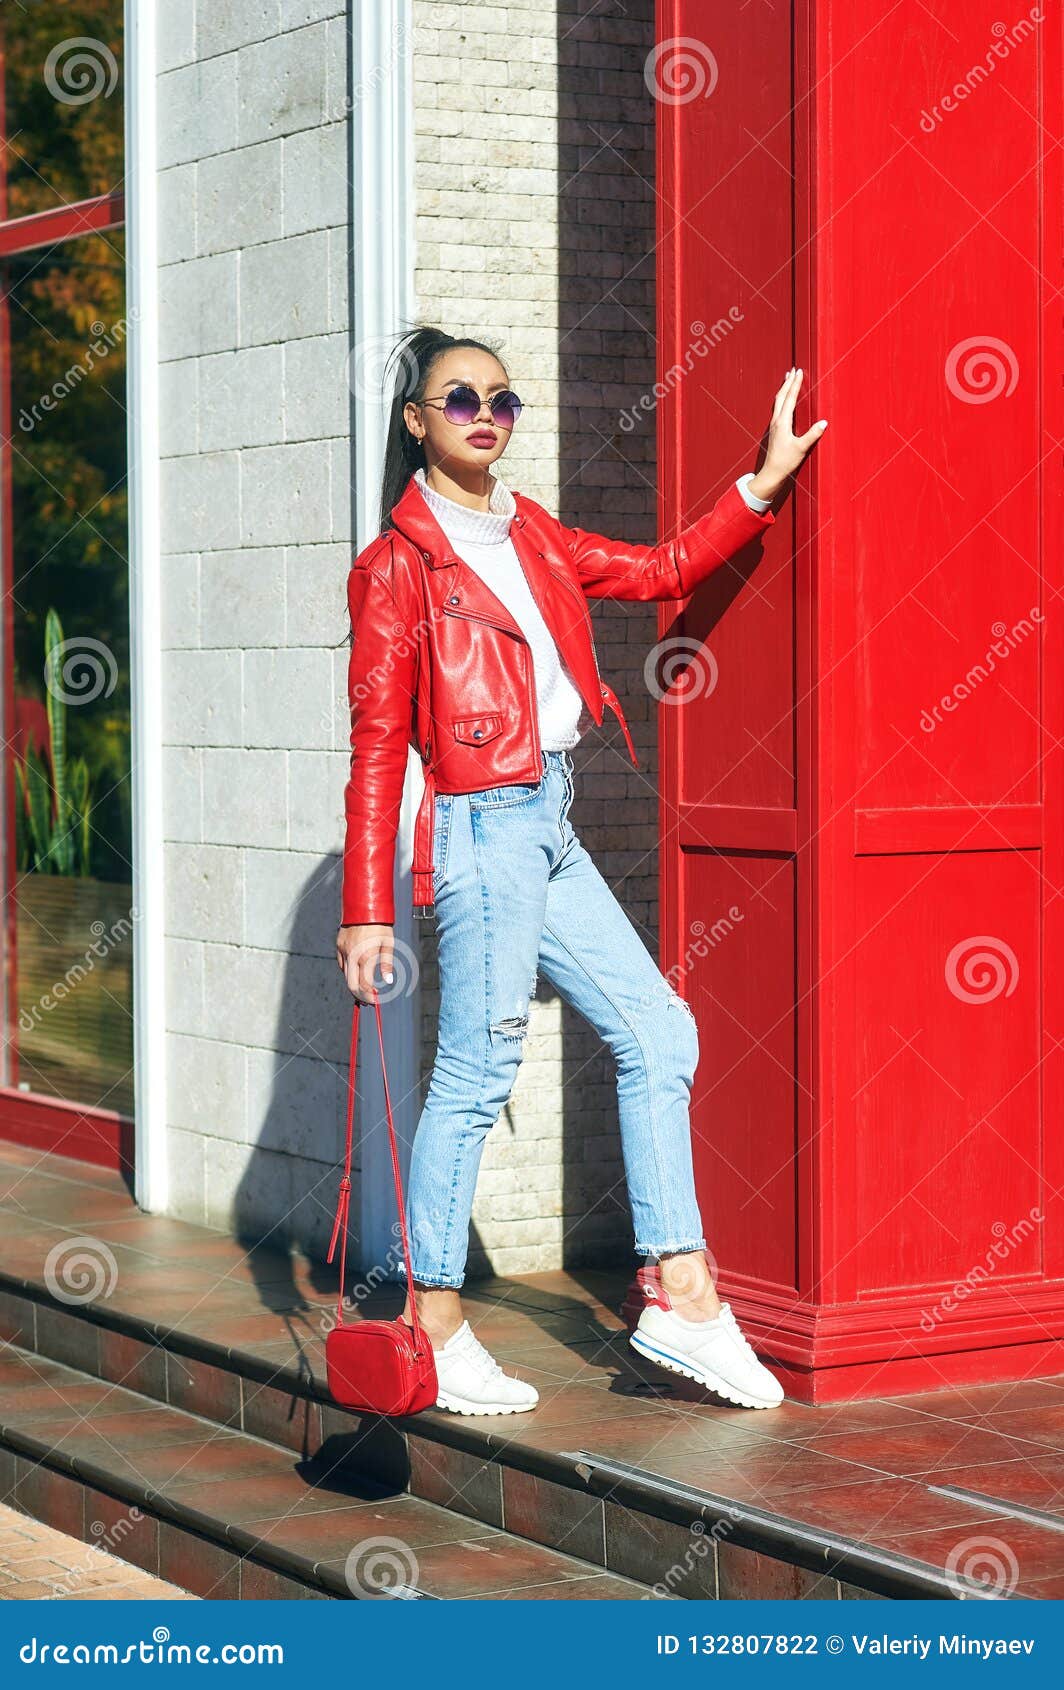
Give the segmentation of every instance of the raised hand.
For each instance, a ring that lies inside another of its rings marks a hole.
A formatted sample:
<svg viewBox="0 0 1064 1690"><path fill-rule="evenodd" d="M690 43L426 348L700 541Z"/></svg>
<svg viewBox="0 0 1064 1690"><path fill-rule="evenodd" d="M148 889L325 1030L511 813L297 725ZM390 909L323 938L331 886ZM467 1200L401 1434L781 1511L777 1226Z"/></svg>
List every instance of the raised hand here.
<svg viewBox="0 0 1064 1690"><path fill-rule="evenodd" d="M796 436L793 430L794 409L803 380L803 369L797 367L790 370L776 393L770 422L765 461L762 467L748 484L749 490L756 498L773 499L787 479L800 468L810 450L821 437L827 426L827 419L818 420L806 433Z"/></svg>

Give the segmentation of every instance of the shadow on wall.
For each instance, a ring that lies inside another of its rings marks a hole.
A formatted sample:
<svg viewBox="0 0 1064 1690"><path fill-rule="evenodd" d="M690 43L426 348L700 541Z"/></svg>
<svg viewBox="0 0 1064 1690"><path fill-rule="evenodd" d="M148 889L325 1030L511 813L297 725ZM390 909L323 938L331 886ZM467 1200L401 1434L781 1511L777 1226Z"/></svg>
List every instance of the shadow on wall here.
<svg viewBox="0 0 1064 1690"><path fill-rule="evenodd" d="M334 947L339 893L339 859L329 856L306 881L289 907L277 909L274 932L256 932L256 944L264 950L264 979L276 970L281 977L270 1049L261 1049L261 1015L255 1027L233 1029L236 1043L247 1046L248 1077L247 1120L259 1123L253 1150L233 1188L229 1229L244 1247L249 1271L265 1309L287 1313L293 1343L325 1337L324 1317L333 1313L338 1254L331 1266L325 1262L336 1207L344 1144L352 999L336 964ZM357 1181L355 1172L348 1251L348 1288L359 1259ZM361 1109L356 1112L356 1134L364 1130ZM221 1216L210 1216L212 1224L226 1224ZM358 1167L358 1136L352 1168Z"/></svg>

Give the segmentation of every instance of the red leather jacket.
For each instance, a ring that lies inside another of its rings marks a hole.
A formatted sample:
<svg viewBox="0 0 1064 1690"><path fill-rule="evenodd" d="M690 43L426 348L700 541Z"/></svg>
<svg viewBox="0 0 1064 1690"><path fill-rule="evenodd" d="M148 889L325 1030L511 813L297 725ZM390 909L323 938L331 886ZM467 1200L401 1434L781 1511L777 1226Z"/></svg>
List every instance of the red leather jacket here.
<svg viewBox="0 0 1064 1690"><path fill-rule="evenodd" d="M413 903L432 906L432 830L435 792L464 793L502 784L538 782L542 772L532 653L516 622L479 576L457 556L412 479L391 514L394 527L369 544L354 561L347 583L352 635L348 677L351 718L351 767L345 791L345 826L340 925L394 922L393 857L410 744L420 753L426 789L414 830ZM678 601L774 522L774 515L752 511L733 482L709 513L672 540L653 545L628 544L567 526L519 493L510 534L533 595L596 725L608 704L622 726L633 762L635 750L617 696L599 674L587 598Z"/></svg>

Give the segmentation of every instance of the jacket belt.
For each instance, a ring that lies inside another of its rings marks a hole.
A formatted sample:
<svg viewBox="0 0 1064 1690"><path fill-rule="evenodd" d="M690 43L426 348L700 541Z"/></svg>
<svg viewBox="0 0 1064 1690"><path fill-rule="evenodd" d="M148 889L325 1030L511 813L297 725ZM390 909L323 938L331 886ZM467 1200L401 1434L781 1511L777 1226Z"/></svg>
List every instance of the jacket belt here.
<svg viewBox="0 0 1064 1690"><path fill-rule="evenodd" d="M423 764L424 790L415 821L412 860L412 900L416 913L429 914L434 906L433 867L434 826L436 784L432 767ZM626 719L613 689L603 682L603 697L621 726L628 750L634 765L639 766L638 760Z"/></svg>
<svg viewBox="0 0 1064 1690"><path fill-rule="evenodd" d="M607 683L602 683L602 693L606 702L615 716L622 729L626 744L634 766L639 767L638 759L625 716L615 693Z"/></svg>
<svg viewBox="0 0 1064 1690"><path fill-rule="evenodd" d="M415 820L412 860L412 901L416 911L428 913L434 904L433 877L433 848L435 797L435 780L432 768L427 764L423 766L424 780L424 792Z"/></svg>

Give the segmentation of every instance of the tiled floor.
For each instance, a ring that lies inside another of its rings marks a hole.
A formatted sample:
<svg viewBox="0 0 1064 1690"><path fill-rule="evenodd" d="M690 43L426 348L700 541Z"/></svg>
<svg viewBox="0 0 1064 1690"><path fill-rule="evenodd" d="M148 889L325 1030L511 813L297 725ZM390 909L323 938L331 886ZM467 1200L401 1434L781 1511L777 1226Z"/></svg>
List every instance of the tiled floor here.
<svg viewBox="0 0 1064 1690"><path fill-rule="evenodd" d="M467 1310L479 1336L506 1364L537 1384L542 1400L534 1413L501 1421L463 1420L464 1430L480 1435L482 1455L438 1443L439 1502L475 1513L486 1457L521 1451L520 1468L579 1450L945 1570L968 1567L997 1594L1064 1595L1064 1376L815 1408L793 1402L755 1413L726 1406L640 1361L629 1348L618 1313L625 1277L581 1271L470 1285ZM53 1277L61 1272L61 1247L75 1235L90 1238L108 1311L175 1326L234 1351L324 1379L324 1339L335 1299L334 1269L244 1245L217 1232L139 1213L117 1176L5 1145L0 1151L0 1209L4 1210L0 1270L39 1281L53 1249ZM110 1376L137 1386L137 1368L168 1366L170 1401L197 1400L196 1361L144 1356L128 1339L96 1327ZM276 1413L269 1388L244 1384L245 1396L210 1408L220 1418ZM85 1323L50 1313L57 1356L69 1330L70 1364L92 1370L73 1349L85 1342ZM358 1302L365 1314L396 1312L398 1292L388 1287ZM511 1506L553 1507L550 1496L520 1498L510 1478ZM168 1457L150 1449L150 1427L144 1423L144 1459L161 1469ZM216 1483L225 1482L225 1447L215 1443ZM736 1545L731 1561L741 1585L745 1563ZM327 1209L335 1196L332 1186L321 1195Z"/></svg>
<svg viewBox="0 0 1064 1690"><path fill-rule="evenodd" d="M93 1544L86 1544L0 1503L0 1600L56 1599L69 1600L126 1600L197 1599L179 1587L148 1574Z"/></svg>

